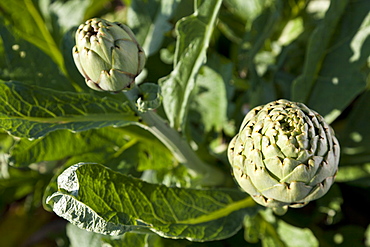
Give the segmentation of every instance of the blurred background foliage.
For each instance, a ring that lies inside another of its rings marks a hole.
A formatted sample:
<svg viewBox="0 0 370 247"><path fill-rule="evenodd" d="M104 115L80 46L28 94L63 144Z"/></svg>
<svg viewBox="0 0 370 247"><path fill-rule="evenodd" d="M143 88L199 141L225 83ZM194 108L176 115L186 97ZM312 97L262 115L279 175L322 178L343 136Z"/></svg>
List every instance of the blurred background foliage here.
<svg viewBox="0 0 370 247"><path fill-rule="evenodd" d="M277 222L252 218L245 219L245 230L226 240L207 243L194 243L184 240L166 240L154 235L143 238L128 233L119 241L78 229L42 207L44 193L60 167L66 167L80 158L109 161L134 176L139 176L156 162L172 159L166 149L150 158L134 154L143 153L153 145L162 145L147 134L132 127L121 129L102 129L100 133L87 131L78 133L83 150L58 150L57 140L61 138L74 138L69 131L56 131L40 141L16 138L4 132L0 132L0 246L99 246L103 242L112 246L143 246L148 243L152 246L304 246L281 237L296 234L284 222L296 227L310 228L317 240L313 246L370 246L370 94L369 90L370 52L370 1L366 0L223 0L207 54L207 60L197 74L194 96L190 102L185 134L201 158L208 162L218 162L228 170L225 152L229 140L235 133L245 113L254 106L281 98L302 102L318 112L332 125L341 144L341 161L335 184L326 196L301 209L292 209ZM76 27L88 18L99 17L124 23L131 27L148 56L146 68L139 81L157 82L172 71L176 41L175 24L184 17L192 14L197 1L189 0L19 0L1 0L0 5L0 79L4 81L14 80L33 85L64 91L96 93L88 89L75 67L71 53ZM169 169L157 168L159 182L171 184L184 181L185 172L178 168ZM119 154L112 146L123 146L130 142L133 148ZM111 131L130 137L118 142ZM276 241L274 227L279 230L281 242ZM97 143L101 146L88 147L84 144ZM159 113L165 116L163 109L158 109ZM107 93L105 97L118 97ZM132 143L134 134L137 142ZM137 163L141 166L128 166Z"/></svg>

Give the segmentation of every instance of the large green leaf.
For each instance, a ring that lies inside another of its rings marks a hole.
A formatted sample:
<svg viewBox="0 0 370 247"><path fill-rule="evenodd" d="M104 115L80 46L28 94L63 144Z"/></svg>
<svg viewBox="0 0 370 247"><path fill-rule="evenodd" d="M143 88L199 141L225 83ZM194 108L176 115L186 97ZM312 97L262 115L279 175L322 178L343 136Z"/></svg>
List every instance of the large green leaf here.
<svg viewBox="0 0 370 247"><path fill-rule="evenodd" d="M73 133L67 130L61 130L52 132L45 136L34 140L30 140L23 138L14 145L10 153L9 162L15 166L27 166L33 163L37 163L43 161L49 161L58 160L69 157L77 156L91 152L95 153L99 152L103 152L107 154L117 153L117 151L125 145L130 140L127 140L120 129L116 128L103 128L96 130L90 130L77 133Z"/></svg>
<svg viewBox="0 0 370 247"><path fill-rule="evenodd" d="M153 55L155 53L159 50L161 46L166 33L172 29L172 24L169 22L176 9L178 4L179 4L180 0L152 0L148 1L134 0L128 9L127 19L127 23L133 30L136 35L139 42L143 48L147 56Z"/></svg>
<svg viewBox="0 0 370 247"><path fill-rule="evenodd" d="M86 164L80 163L64 171L58 178L59 191L48 197L47 201L53 208L54 212L80 227L94 232L112 235L119 235L134 230L144 232L150 230L162 236L172 238L185 238L195 241L206 241L226 238L236 233L241 227L244 215L255 212L255 202L244 193L237 190L207 189L202 190L179 188L147 183L140 180L113 171L97 164Z"/></svg>
<svg viewBox="0 0 370 247"><path fill-rule="evenodd" d="M152 171L144 176L147 181L153 181L161 183L189 186L189 179L184 177L187 175L187 169L183 166L174 167L175 163L171 152L156 138L146 131L136 126L128 126L124 128L117 128L109 127L76 133L72 133L65 130L60 130L52 132L45 136L35 140L30 141L23 138L15 145L14 145L10 154L9 160L15 166L28 166L32 163L47 160L58 160L63 159L60 163L64 162L62 167L60 167L49 184L44 193L44 208L49 211L53 210L45 202L46 198L52 194L57 190L57 176L64 170L72 165L82 161L87 162L104 163L108 164L110 168L121 173L143 178L142 172L146 169ZM44 162L40 162L39 166L43 167ZM184 172L179 174L181 167Z"/></svg>
<svg viewBox="0 0 370 247"><path fill-rule="evenodd" d="M11 165L20 167L43 161L51 161L84 156L81 160L102 162L109 160L112 164L111 168L115 168L115 170L121 170L125 164L128 166L136 166L139 171L150 169L155 170L169 169L172 168L173 158L169 150L156 138L149 134L147 136L138 128L121 128L105 127L107 128L95 129L74 133L68 130L62 130L54 131L41 138L30 140L23 138L16 142L11 149L8 160ZM91 159L86 160L86 155L90 153L93 154ZM97 157L99 153L102 153L101 159ZM119 165L121 169L117 169Z"/></svg>
<svg viewBox="0 0 370 247"><path fill-rule="evenodd" d="M0 79L7 80L15 80L25 82L29 84L65 91L75 91L75 90L70 82L61 72L59 68L47 54L34 45L18 37L4 26L3 26L0 20L0 25L1 39L4 50L4 56L0 58L1 60L4 59L4 65L0 69ZM49 83L45 83L46 80Z"/></svg>
<svg viewBox="0 0 370 247"><path fill-rule="evenodd" d="M12 25L15 30L17 30L19 34L21 34L23 38L32 43L36 45L51 57L52 57L56 64L63 68L63 58L58 47L58 45L44 20L42 15L39 10L39 6L37 5L37 1L27 0L14 1L10 0L3 0L0 2L0 6L5 15Z"/></svg>
<svg viewBox="0 0 370 247"><path fill-rule="evenodd" d="M294 82L293 89L293 100L304 102L324 116L328 122L332 122L365 87L369 68L367 64L368 54L370 54L370 30L370 15L368 10L370 9L370 2L365 0L359 1L331 1L331 5L322 21L317 27L312 34L309 41L302 75Z"/></svg>
<svg viewBox="0 0 370 247"><path fill-rule="evenodd" d="M301 102L306 103L309 97L320 70L320 67L325 56L332 37L343 14L349 1L350 0L346 0L342 1L332 1L330 7L327 11L325 17L317 27L311 35L306 53L306 58L304 66L304 70L301 76L295 81L293 91L293 100Z"/></svg>
<svg viewBox="0 0 370 247"><path fill-rule="evenodd" d="M222 76L217 72L211 68L207 66L203 66L200 71L197 77L197 88L198 93L196 99L194 100L194 104L193 108L200 114L202 123L204 123L205 131L208 132L213 128L217 131L220 131L226 120L227 106L227 99L226 88L225 83Z"/></svg>
<svg viewBox="0 0 370 247"><path fill-rule="evenodd" d="M201 1L200 7L196 6L195 13L178 21L176 26L177 40L174 62L174 68L170 75L160 80L160 85L162 86L163 104L166 113L172 127L179 129L183 128L187 114L190 97L194 88L196 75L201 66L206 61L206 53L214 27L219 9L222 1L218 0Z"/></svg>
<svg viewBox="0 0 370 247"><path fill-rule="evenodd" d="M43 136L52 131L59 129L68 129L74 131L80 131L108 126L123 126L138 121L138 118L127 102L121 102L108 98L103 98L89 94L69 92L64 92L27 85L17 82L0 83L0 125L3 129L16 136L30 138L37 138Z"/></svg>
<svg viewBox="0 0 370 247"><path fill-rule="evenodd" d="M201 67L196 79L196 85L194 91L195 96L189 108L189 115L188 120L189 122L187 132L192 133L192 139L198 143L198 144L207 141L207 134L214 133L220 134L227 120L228 96L227 88L232 76L233 67L230 61L219 58L221 57L211 56L206 65Z"/></svg>

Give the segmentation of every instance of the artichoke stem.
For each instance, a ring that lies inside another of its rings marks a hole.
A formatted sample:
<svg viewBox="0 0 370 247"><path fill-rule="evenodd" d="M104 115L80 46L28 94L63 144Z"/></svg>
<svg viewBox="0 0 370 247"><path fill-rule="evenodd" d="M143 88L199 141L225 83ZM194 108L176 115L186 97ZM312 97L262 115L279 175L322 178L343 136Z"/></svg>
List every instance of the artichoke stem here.
<svg viewBox="0 0 370 247"><path fill-rule="evenodd" d="M220 170L215 167L210 166L202 161L196 154L186 141L181 137L179 133L172 128L159 116L155 112L151 111L146 112L141 112L139 113L145 123L146 124L142 124L138 123L139 126L149 131L161 141L172 153L176 159L198 175L203 176L201 184L205 186L214 186L221 185L224 180L224 174Z"/></svg>

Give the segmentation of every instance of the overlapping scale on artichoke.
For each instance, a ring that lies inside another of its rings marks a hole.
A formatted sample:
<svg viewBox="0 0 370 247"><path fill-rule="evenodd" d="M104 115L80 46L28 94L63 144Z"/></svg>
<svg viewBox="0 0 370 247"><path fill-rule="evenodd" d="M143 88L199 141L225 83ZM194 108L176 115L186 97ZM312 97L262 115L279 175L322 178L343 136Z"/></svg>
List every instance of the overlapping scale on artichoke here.
<svg viewBox="0 0 370 247"><path fill-rule="evenodd" d="M249 193L256 202L264 206L272 208L276 213L281 215L285 213L289 207L300 207L325 195L333 183L337 172L340 154L340 147L332 129L317 112L313 111L303 104L281 99L252 109L245 117L238 133L232 140L228 148L228 157L236 180L242 189Z"/></svg>
<svg viewBox="0 0 370 247"><path fill-rule="evenodd" d="M99 18L93 18L80 25L75 35L76 43L73 49L73 57L76 65L79 71L85 78L87 85L94 90L103 91L118 91L130 89L136 78L142 71L146 61L146 57L144 52L130 28L120 23L107 21Z"/></svg>

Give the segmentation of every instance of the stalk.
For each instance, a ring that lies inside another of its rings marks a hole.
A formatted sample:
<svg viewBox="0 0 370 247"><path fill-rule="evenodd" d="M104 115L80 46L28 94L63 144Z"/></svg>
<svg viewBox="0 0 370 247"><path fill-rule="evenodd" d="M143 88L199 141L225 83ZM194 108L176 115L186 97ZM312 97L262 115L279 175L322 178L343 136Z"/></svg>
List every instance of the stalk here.
<svg viewBox="0 0 370 247"><path fill-rule="evenodd" d="M151 111L146 112L140 112L139 116L140 115L146 124L137 123L137 125L150 132L160 140L172 153L177 160L191 170L197 174L203 176L201 184L207 186L214 186L222 184L224 180L224 174L220 170L215 167L210 166L202 161L196 154L186 141L181 137L179 133L172 128L159 116L155 112Z"/></svg>
<svg viewBox="0 0 370 247"><path fill-rule="evenodd" d="M150 110L143 112L138 110L135 103L140 92L140 89L136 86L130 90L123 92L123 94L133 110L140 116L144 123L137 122L134 124L150 132L164 144L171 152L178 161L196 174L202 176L201 185L208 186L215 186L223 184L225 177L222 171L215 167L209 165L201 160L183 137L174 129L169 126L166 121L157 114Z"/></svg>
<svg viewBox="0 0 370 247"><path fill-rule="evenodd" d="M155 113L151 111L141 112L143 105L138 109L135 103L139 99L141 100L147 94L153 93L150 87L141 89L136 86L135 79L141 72L145 65L146 59L144 51L137 41L135 36L129 27L119 23L111 22L98 18L93 18L80 25L76 32L76 44L73 48L72 54L78 70L84 77L87 85L94 90L111 92L128 91L123 94L133 110L141 117L145 124L135 123L139 126L149 131L161 141L173 154L178 161L185 165L191 170L203 177L202 185L220 185L223 181L224 177L221 171L202 162L184 139L175 130L171 128ZM122 57L123 61L119 61Z"/></svg>

